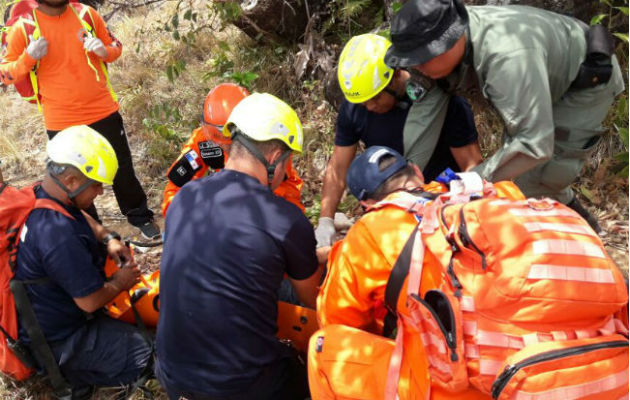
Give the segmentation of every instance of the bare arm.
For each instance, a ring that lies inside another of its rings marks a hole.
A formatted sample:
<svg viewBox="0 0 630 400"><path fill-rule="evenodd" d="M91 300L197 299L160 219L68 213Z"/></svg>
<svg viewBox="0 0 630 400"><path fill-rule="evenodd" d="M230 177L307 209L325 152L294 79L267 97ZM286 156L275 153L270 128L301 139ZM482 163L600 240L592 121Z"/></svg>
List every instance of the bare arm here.
<svg viewBox="0 0 630 400"><path fill-rule="evenodd" d="M297 293L300 301L308 307L314 309L316 308L316 300L319 290L319 286L321 282L323 270L323 266L321 263L317 269L310 277L303 280L296 280L289 278L291 284ZM318 257L319 259L319 252Z"/></svg>
<svg viewBox="0 0 630 400"><path fill-rule="evenodd" d="M120 266L135 266L135 262L129 248L123 244L120 240L113 239L108 241L107 248L108 255ZM94 234L96 238L100 243L111 232L84 211L82 212Z"/></svg>
<svg viewBox="0 0 630 400"><path fill-rule="evenodd" d="M132 266L119 269L112 277L112 279L104 284L102 288L86 296L78 298L73 298L78 307L84 311L90 313L94 312L104 306L118 295L121 291L130 289L132 287L138 282L140 275L140 271L137 266Z"/></svg>
<svg viewBox="0 0 630 400"><path fill-rule="evenodd" d="M471 169L482 162L483 160L480 149L479 143L476 141L465 146L459 147L451 147L450 150L461 171L467 171Z"/></svg>
<svg viewBox="0 0 630 400"><path fill-rule="evenodd" d="M355 156L358 144L347 146L335 146L332 156L327 166L322 189L321 210L320 217L328 217L333 218L346 186L345 180L348 169Z"/></svg>
<svg viewBox="0 0 630 400"><path fill-rule="evenodd" d="M86 212L83 209L82 213L83 215L86 219L96 238L99 242L102 241L109 232L105 227L98 222Z"/></svg>

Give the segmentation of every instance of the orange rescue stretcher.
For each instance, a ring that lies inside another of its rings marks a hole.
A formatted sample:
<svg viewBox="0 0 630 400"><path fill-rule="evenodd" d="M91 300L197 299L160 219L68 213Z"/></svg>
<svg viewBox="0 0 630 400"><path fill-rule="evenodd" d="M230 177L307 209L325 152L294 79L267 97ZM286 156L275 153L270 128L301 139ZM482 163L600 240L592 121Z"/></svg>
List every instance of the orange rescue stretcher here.
<svg viewBox="0 0 630 400"><path fill-rule="evenodd" d="M156 328L158 322L160 306L159 301L159 286L160 270L151 273L143 274L139 283L127 292L122 292L109 303L105 307L107 314L113 318L136 325L136 319L131 305L134 305L144 325L148 328ZM277 337L282 340L290 341L298 351L306 352L310 336L319 328L315 310L279 301L277 322L278 328ZM105 266L105 273L108 278L115 273L119 268L112 259L108 257Z"/></svg>

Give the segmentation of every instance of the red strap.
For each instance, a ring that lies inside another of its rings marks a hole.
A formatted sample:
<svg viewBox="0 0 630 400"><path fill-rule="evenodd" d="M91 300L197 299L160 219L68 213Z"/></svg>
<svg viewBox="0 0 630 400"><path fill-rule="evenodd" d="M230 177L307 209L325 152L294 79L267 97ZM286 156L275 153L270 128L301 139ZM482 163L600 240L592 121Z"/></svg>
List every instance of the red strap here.
<svg viewBox="0 0 630 400"><path fill-rule="evenodd" d="M403 336L402 315L398 314L396 344L391 356L386 383L384 396L384 400L397 400L398 396L397 394L401 367L403 354Z"/></svg>
<svg viewBox="0 0 630 400"><path fill-rule="evenodd" d="M34 209L50 209L58 212L71 219L75 219L65 208L58 203L53 200L49 199L36 199Z"/></svg>

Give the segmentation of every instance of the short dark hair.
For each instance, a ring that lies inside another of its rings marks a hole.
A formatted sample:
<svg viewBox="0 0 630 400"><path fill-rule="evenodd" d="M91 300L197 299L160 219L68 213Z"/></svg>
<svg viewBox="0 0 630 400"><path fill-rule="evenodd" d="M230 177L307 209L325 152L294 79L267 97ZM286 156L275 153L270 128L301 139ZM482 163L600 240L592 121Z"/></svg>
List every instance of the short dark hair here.
<svg viewBox="0 0 630 400"><path fill-rule="evenodd" d="M408 164L407 166L394 174L382 183L368 198L378 202L382 200L391 193L399 189L409 180L415 177L416 174L412 166ZM381 158L378 166L380 171L383 171L396 162L396 158L390 155L386 155Z"/></svg>
<svg viewBox="0 0 630 400"><path fill-rule="evenodd" d="M248 137L247 140L251 143L260 151L263 156L268 156L273 152L277 150L281 150L283 152L290 150L288 146L280 140L274 139L267 141L262 142L260 141L256 141ZM230 149L231 156L235 156L238 157L246 155L251 155L248 149L237 139L233 140L231 150Z"/></svg>

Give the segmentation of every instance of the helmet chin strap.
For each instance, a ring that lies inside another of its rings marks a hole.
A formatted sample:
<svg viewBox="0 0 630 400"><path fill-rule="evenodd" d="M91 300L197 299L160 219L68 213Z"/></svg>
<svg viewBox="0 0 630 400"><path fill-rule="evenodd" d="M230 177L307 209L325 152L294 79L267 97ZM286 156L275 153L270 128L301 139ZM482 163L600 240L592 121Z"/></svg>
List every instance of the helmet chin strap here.
<svg viewBox="0 0 630 400"><path fill-rule="evenodd" d="M241 143L255 158L261 162L266 169L267 173L268 186L271 190L271 188L277 165L287 159L290 155L292 151L290 150L285 151L279 158L272 163L268 162L257 147L241 132L238 128L234 127L232 133L232 140L235 140Z"/></svg>
<svg viewBox="0 0 630 400"><path fill-rule="evenodd" d="M54 183L66 193L69 199L74 206L77 207L75 200L76 197L86 189L93 184L93 180L87 179L80 187L73 191L70 191L59 179L56 174L52 169L51 164L48 164L47 172L48 176L52 179Z"/></svg>

